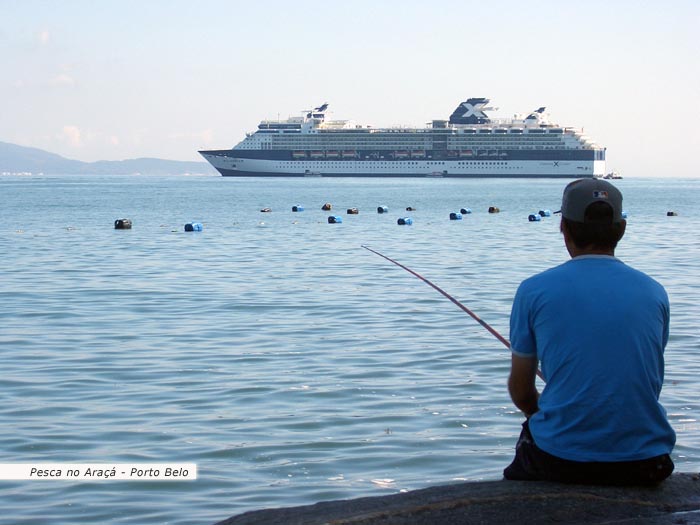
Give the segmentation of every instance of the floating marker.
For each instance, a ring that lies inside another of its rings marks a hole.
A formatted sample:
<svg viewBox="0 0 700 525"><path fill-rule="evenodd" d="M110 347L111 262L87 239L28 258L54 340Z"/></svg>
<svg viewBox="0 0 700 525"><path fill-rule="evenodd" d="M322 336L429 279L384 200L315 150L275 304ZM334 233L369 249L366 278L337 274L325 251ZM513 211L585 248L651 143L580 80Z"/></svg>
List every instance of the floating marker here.
<svg viewBox="0 0 700 525"><path fill-rule="evenodd" d="M334 216L332 215L328 217L328 222L329 224L333 224L342 223L342 217L338 216Z"/></svg>
<svg viewBox="0 0 700 525"><path fill-rule="evenodd" d="M541 221L542 216L539 214L531 214L528 216L528 220L531 222L536 222Z"/></svg>
<svg viewBox="0 0 700 525"><path fill-rule="evenodd" d="M462 220L462 214L460 213L451 212L449 217L451 221L452 220Z"/></svg>
<svg viewBox="0 0 700 525"><path fill-rule="evenodd" d="M324 211L329 211L333 208L332 207L331 203L324 203L321 209Z"/></svg>
<svg viewBox="0 0 700 525"><path fill-rule="evenodd" d="M347 210L347 214L359 214L359 212L358 208L352 207L354 208L348 208Z"/></svg>
<svg viewBox="0 0 700 525"><path fill-rule="evenodd" d="M667 216L677 216L678 214L677 212L673 211L668 211L667 214Z"/></svg>
<svg viewBox="0 0 700 525"><path fill-rule="evenodd" d="M411 225L414 223L413 222L412 218L408 217L402 217L397 220L397 224L400 225Z"/></svg>
<svg viewBox="0 0 700 525"><path fill-rule="evenodd" d="M469 208L463 208L459 211L464 215L465 214L471 214L472 212L473 211Z"/></svg>
<svg viewBox="0 0 700 525"><path fill-rule="evenodd" d="M551 215L551 211L547 209L548 210L541 210L537 213L542 217L550 217Z"/></svg>
<svg viewBox="0 0 700 525"><path fill-rule="evenodd" d="M488 208L488 213L499 213L500 211L501 210L497 207L492 206Z"/></svg>
<svg viewBox="0 0 700 525"><path fill-rule="evenodd" d="M132 227L132 223L130 219L116 219L114 223L114 228L117 229L131 229Z"/></svg>
<svg viewBox="0 0 700 525"><path fill-rule="evenodd" d="M185 224L184 228L185 232L191 232L195 231L200 232L203 230L203 226L201 223L194 222Z"/></svg>
<svg viewBox="0 0 700 525"><path fill-rule="evenodd" d="M299 205L296 205L292 207L292 212L300 212L304 211L304 207Z"/></svg>
<svg viewBox="0 0 700 525"><path fill-rule="evenodd" d="M389 211L387 206L379 206L377 209L377 213L381 214L386 213Z"/></svg>

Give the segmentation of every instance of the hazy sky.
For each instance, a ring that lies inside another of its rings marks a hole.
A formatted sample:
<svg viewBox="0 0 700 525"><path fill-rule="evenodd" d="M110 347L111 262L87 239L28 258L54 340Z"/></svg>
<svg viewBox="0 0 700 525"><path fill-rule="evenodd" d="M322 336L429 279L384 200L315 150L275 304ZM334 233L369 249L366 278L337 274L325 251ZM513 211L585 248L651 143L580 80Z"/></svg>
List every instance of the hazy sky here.
<svg viewBox="0 0 700 525"><path fill-rule="evenodd" d="M286 117L328 101L334 117L376 126L421 125L434 118L446 118L460 102L470 97L488 97L500 110L491 116L510 116L546 106L554 122L580 128L608 149L608 167L628 176L700 176L695 156L700 150L700 0L646 2L642 0L530 1L325 0L319 1L129 0L0 0L0 140L45 149L77 160L117 160L144 156L199 161L198 148L231 148L263 118Z"/></svg>

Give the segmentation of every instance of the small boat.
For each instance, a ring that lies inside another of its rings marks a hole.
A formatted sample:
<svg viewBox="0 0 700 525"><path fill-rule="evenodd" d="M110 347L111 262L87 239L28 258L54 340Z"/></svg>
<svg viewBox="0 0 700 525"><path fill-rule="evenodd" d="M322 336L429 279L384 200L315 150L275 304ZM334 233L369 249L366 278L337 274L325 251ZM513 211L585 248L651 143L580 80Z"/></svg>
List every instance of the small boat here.
<svg viewBox="0 0 700 525"><path fill-rule="evenodd" d="M611 180L612 179L622 179L623 177L616 171L612 171L603 176L603 179Z"/></svg>

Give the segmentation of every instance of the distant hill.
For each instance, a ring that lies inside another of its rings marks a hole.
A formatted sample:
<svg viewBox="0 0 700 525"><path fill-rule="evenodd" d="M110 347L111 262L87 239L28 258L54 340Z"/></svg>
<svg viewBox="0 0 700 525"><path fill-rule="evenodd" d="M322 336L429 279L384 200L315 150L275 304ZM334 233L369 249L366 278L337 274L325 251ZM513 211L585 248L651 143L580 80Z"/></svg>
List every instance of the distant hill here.
<svg viewBox="0 0 700 525"><path fill-rule="evenodd" d="M108 174L123 175L139 173L156 175L193 173L197 174L213 174L217 173L207 162L200 162L176 161L153 158L142 158L119 161L108 161L86 162L70 159L36 148L26 147L0 141L0 172L25 172L51 174L93 174L104 175Z"/></svg>

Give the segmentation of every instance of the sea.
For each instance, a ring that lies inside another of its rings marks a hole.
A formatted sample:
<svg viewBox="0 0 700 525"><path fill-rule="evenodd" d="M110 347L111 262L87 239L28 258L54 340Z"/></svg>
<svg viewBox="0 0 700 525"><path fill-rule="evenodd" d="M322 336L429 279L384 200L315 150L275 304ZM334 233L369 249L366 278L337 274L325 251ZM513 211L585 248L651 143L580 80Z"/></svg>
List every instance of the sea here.
<svg viewBox="0 0 700 525"><path fill-rule="evenodd" d="M0 185L0 463L71 463L82 464L185 463L197 465L197 480L0 480L0 522L16 524L207 524L251 510L387 494L464 481L498 480L511 459L522 419L505 389L511 359L505 346L466 313L410 273L362 247L367 246L403 264L445 290L507 338L510 305L521 280L569 259L559 229L558 211L565 180L536 179L426 179L228 178L213 176L143 176L1 176ZM700 179L630 178L613 181L622 191L629 224L616 256L660 281L669 292L672 319L662 400L678 437L673 456L678 472L700 472L700 234ZM115 219L131 219L131 230L114 229ZM186 223L202 223L202 231L185 232ZM449 216L469 208L460 221ZM542 209L541 221L527 220ZM328 223L329 214L343 221ZM407 216L413 224L398 225Z"/></svg>

